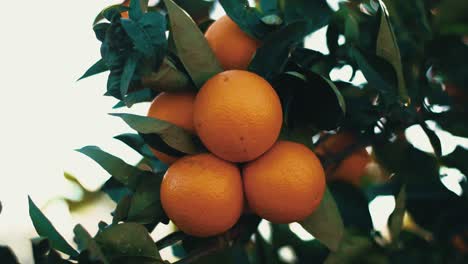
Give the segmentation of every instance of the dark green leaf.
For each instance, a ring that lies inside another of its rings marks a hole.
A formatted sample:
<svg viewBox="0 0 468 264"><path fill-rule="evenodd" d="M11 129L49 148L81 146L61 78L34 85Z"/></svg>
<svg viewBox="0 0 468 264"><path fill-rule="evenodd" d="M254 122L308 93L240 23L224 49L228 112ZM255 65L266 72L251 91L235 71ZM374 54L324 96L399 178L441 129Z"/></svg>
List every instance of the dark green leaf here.
<svg viewBox="0 0 468 264"><path fill-rule="evenodd" d="M129 188L124 185L113 177L110 178L110 179L106 181L106 183L102 186L101 191L102 191L108 195L114 202L119 202L119 200L130 192Z"/></svg>
<svg viewBox="0 0 468 264"><path fill-rule="evenodd" d="M89 157L95 161L104 169L122 184L126 185L129 183L129 179L143 172L137 168L126 163L123 160L108 153L95 146L87 146L77 151Z"/></svg>
<svg viewBox="0 0 468 264"><path fill-rule="evenodd" d="M6 264L19 264L19 263L15 255L9 247L0 246L0 259L1 263Z"/></svg>
<svg viewBox="0 0 468 264"><path fill-rule="evenodd" d="M109 70L104 60L100 59L100 60L90 67L78 80L78 81L91 76L104 72Z"/></svg>
<svg viewBox="0 0 468 264"><path fill-rule="evenodd" d="M124 224L113 225L100 232L95 238L96 241L105 255L111 263L152 263L158 264L163 263L158 250L154 242L149 235L146 229L141 225L133 223L122 223Z"/></svg>
<svg viewBox="0 0 468 264"><path fill-rule="evenodd" d="M88 260L91 261L99 261L105 264L109 263L99 247L91 236L81 225L77 225L74 229L75 239L76 242L80 251L86 251L89 253L88 256Z"/></svg>
<svg viewBox="0 0 468 264"><path fill-rule="evenodd" d="M286 128L290 130L308 128L312 127L323 130L328 130L336 128L343 118L346 111L344 100L342 96L334 84L327 79L317 74L306 69L297 69L302 72L287 72L278 76L273 83L273 85L282 99L282 103L284 111Z"/></svg>
<svg viewBox="0 0 468 264"><path fill-rule="evenodd" d="M366 58L361 51L356 48L350 48L350 54L353 59L357 64L367 80L371 86L385 94L392 96L396 95L392 85L381 73L386 71L379 71L377 65L379 61L376 60L368 54L370 58Z"/></svg>
<svg viewBox="0 0 468 264"><path fill-rule="evenodd" d="M141 133L146 134L156 134L160 135L161 139L170 146L175 149L188 154L193 154L198 153L197 147L193 141L190 133L183 129L179 127L168 122L156 119L149 117L141 116L130 114L110 114L121 118L132 128Z"/></svg>
<svg viewBox="0 0 468 264"><path fill-rule="evenodd" d="M149 88L143 88L145 89L138 90L134 92L128 93L124 100L125 101L121 101L114 106L113 109L115 109L127 106L130 108L131 107L135 104L143 102L150 102L155 98L156 92L153 90Z"/></svg>
<svg viewBox="0 0 468 264"><path fill-rule="evenodd" d="M282 19L276 15L269 13L265 14L261 14L257 9L249 6L248 1L244 0L220 0L219 2L222 6L228 16L246 33L252 37L259 40L263 40L267 35L275 29L278 24L282 24Z"/></svg>
<svg viewBox="0 0 468 264"><path fill-rule="evenodd" d="M320 205L318 209L311 215L299 223L318 240L327 246L330 250L334 251L338 250L344 234L344 227L338 208L332 195L327 188L324 195L324 196Z"/></svg>
<svg viewBox="0 0 468 264"><path fill-rule="evenodd" d="M166 57L163 62L158 71L154 71L142 77L143 84L147 87L151 88L157 91L168 92L196 91L189 77L183 72L177 69L175 65L171 60Z"/></svg>
<svg viewBox="0 0 468 264"><path fill-rule="evenodd" d="M394 210L391 215L389 219L389 228L393 243L398 243L399 237L402 229L403 223L403 219L406 208L406 187L404 184L396 197L395 209Z"/></svg>
<svg viewBox="0 0 468 264"><path fill-rule="evenodd" d="M120 16L121 13L129 10L129 8L120 4L115 4L117 5L112 5L107 7L100 12L96 17L93 22L93 26L100 22L104 18L110 21L112 21L115 16Z"/></svg>
<svg viewBox="0 0 468 264"><path fill-rule="evenodd" d="M34 203L29 196L28 198L29 204L29 214L35 228L38 234L43 237L47 237L52 247L68 255L76 257L78 253L58 232L52 224Z"/></svg>
<svg viewBox="0 0 468 264"><path fill-rule="evenodd" d="M143 10L146 9L146 4L147 6L148 1L135 0L131 0L130 2L129 9L130 7L129 14L129 18L135 21L137 21L143 17ZM141 5L145 5L144 7Z"/></svg>
<svg viewBox="0 0 468 264"><path fill-rule="evenodd" d="M295 22L273 33L266 38L264 43L257 51L252 61L249 66L249 70L254 72L267 79L271 79L275 75L282 72L287 62L290 53L297 43L299 43L307 34L310 30L310 24L303 22ZM271 55L275 53L275 57Z"/></svg>
<svg viewBox="0 0 468 264"><path fill-rule="evenodd" d="M284 16L287 23L290 23L303 20L307 21L313 25L310 31L314 31L326 25L328 22L332 13L332 11L328 5L326 0L316 0L312 1L308 0L288 0L283 3Z"/></svg>
<svg viewBox="0 0 468 264"><path fill-rule="evenodd" d="M147 173L140 175L137 180L136 187L135 191L131 198L127 219L129 221L136 222L142 224L148 224L160 221L165 214L162 208L159 192L160 187L163 176L163 173L157 174L147 172Z"/></svg>
<svg viewBox="0 0 468 264"><path fill-rule="evenodd" d="M442 151L441 142L439 138L436 133L432 130L430 129L424 121L420 122L420 125L428 137L433 148L434 152L437 157L441 157L442 155Z"/></svg>
<svg viewBox="0 0 468 264"><path fill-rule="evenodd" d="M409 102L409 98L406 89L405 79L403 73L403 67L402 65L400 51L396 37L392 27L388 16L388 12L385 5L382 0L379 0L381 11L381 17L380 26L377 38L376 49L376 55L386 60L394 67L397 77L398 85L398 89L400 97L403 103Z"/></svg>
<svg viewBox="0 0 468 264"><path fill-rule="evenodd" d="M146 144L141 136L137 134L125 133L127 134L123 134L113 137L116 139L121 141L136 151L140 154L145 157L152 157L153 155L149 148Z"/></svg>
<svg viewBox="0 0 468 264"><path fill-rule="evenodd" d="M113 218L112 222L113 224L117 224L121 221L123 221L127 220L129 208L130 208L131 198L131 196L129 195L125 195L119 200L117 206L115 210L112 214L113 214Z"/></svg>
<svg viewBox="0 0 468 264"><path fill-rule="evenodd" d="M110 23L100 23L93 26L93 30L95 33L97 39L102 42L106 40L105 39L107 31L111 25Z"/></svg>
<svg viewBox="0 0 468 264"><path fill-rule="evenodd" d="M140 59L140 58L139 54L135 53L134 53L129 57L128 57L124 67L120 82L120 90L121 96L125 101L128 91L129 87L135 73L137 66L137 64ZM128 102L126 106L129 106Z"/></svg>
<svg viewBox="0 0 468 264"><path fill-rule="evenodd" d="M199 88L210 78L223 70L214 54L209 46L207 41L195 22L187 15L187 13L171 0L164 0L170 19L170 23L171 31L175 46L179 57L194 83Z"/></svg>
<svg viewBox="0 0 468 264"><path fill-rule="evenodd" d="M468 150L460 146L458 146L452 153L442 158L442 162L447 166L456 168L460 170L464 175L468 177Z"/></svg>

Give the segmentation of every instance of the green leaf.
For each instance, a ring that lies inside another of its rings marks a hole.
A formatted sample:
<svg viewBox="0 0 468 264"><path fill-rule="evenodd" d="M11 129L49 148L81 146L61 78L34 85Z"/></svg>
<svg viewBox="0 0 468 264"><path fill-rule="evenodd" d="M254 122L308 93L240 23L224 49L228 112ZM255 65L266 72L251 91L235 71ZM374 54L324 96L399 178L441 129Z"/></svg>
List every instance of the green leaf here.
<svg viewBox="0 0 468 264"><path fill-rule="evenodd" d="M402 230L404 214L406 209L406 185L403 185L396 198L395 208L391 215L389 219L389 228L392 239L393 244L396 245L398 242L401 231Z"/></svg>
<svg viewBox="0 0 468 264"><path fill-rule="evenodd" d="M147 7L148 1L135 0L131 0L130 2L129 9L130 7L129 14L129 18L135 21L137 21L143 17L143 9ZM144 7L141 5L145 5Z"/></svg>
<svg viewBox="0 0 468 264"><path fill-rule="evenodd" d="M141 170L124 162L123 160L108 153L95 146L87 146L77 150L77 151L89 157L95 161L105 170L121 183L128 186L129 179L138 175L142 172Z"/></svg>
<svg viewBox="0 0 468 264"><path fill-rule="evenodd" d="M75 239L76 242L80 251L86 251L90 254L88 256L88 260L93 261L99 261L103 263L103 264L107 264L109 263L99 247L91 236L81 225L77 225L74 229Z"/></svg>
<svg viewBox="0 0 468 264"><path fill-rule="evenodd" d="M128 212L127 221L136 222L142 224L148 224L158 222L165 216L161 203L159 191L164 173L155 174L151 172L147 172L147 173L140 175L137 180L135 191L131 198Z"/></svg>
<svg viewBox="0 0 468 264"><path fill-rule="evenodd" d="M163 61L158 71L153 71L146 75L142 77L142 81L145 87L148 87L157 91L166 92L177 92L194 91L196 90L191 81L189 77L183 72L179 70L171 60L166 57Z"/></svg>
<svg viewBox="0 0 468 264"><path fill-rule="evenodd" d="M293 23L293 22L306 20L308 22L313 25L311 30L314 31L326 25L328 22L332 13L332 11L325 0L317 0L313 1L307 0L285 0L283 6L284 18L287 23Z"/></svg>
<svg viewBox="0 0 468 264"><path fill-rule="evenodd" d="M258 74L268 80L272 78L275 75L282 72L285 66L290 53L293 47L303 39L310 31L310 24L303 22L296 22L286 26L279 30L274 32L266 38L262 46L257 51L249 66L249 70ZM275 53L275 57L271 55Z"/></svg>
<svg viewBox="0 0 468 264"><path fill-rule="evenodd" d="M127 220L129 208L130 208L131 196L129 195L125 195L119 200L116 208L112 214L113 216L112 224L117 224L121 221L123 221Z"/></svg>
<svg viewBox="0 0 468 264"><path fill-rule="evenodd" d="M116 139L121 141L143 156L146 157L152 157L153 155L148 146L140 135L136 134L129 133L125 133L114 137Z"/></svg>
<svg viewBox="0 0 468 264"><path fill-rule="evenodd" d="M325 245L331 250L334 251L338 250L344 234L344 227L338 208L332 195L327 188L324 195L324 196L320 205L318 209L311 215L305 219L299 222L303 227L305 229L313 235L317 239Z"/></svg>
<svg viewBox="0 0 468 264"><path fill-rule="evenodd" d="M360 50L356 48L352 48L349 50L351 58L357 63L359 68L363 73L366 79L370 85L381 92L385 95L394 96L395 92L392 85L381 73L386 71L380 70L376 65L378 65L378 61L373 57L368 54L366 54L368 58L366 58Z"/></svg>
<svg viewBox="0 0 468 264"><path fill-rule="evenodd" d="M93 22L93 26L100 22L104 18L110 21L112 21L113 18L118 15L120 16L121 13L129 10L129 7L123 6L120 4L115 4L117 5L112 5L107 7L100 12L95 18Z"/></svg>
<svg viewBox="0 0 468 264"><path fill-rule="evenodd" d="M435 132L429 128L425 122L421 120L420 125L428 137L435 154L437 157L441 157L442 155L442 151L441 142L439 138Z"/></svg>
<svg viewBox="0 0 468 264"><path fill-rule="evenodd" d="M15 264L19 263L16 256L15 255L9 247L0 246L0 260L2 263L9 264Z"/></svg>
<svg viewBox="0 0 468 264"><path fill-rule="evenodd" d="M164 263L162 260L157 247L145 228L141 225L133 223L125 223L121 224L110 226L98 234L95 239L105 256L109 259L110 263L152 263L157 264Z"/></svg>
<svg viewBox="0 0 468 264"><path fill-rule="evenodd" d="M28 198L29 204L29 214L33 224L38 234L43 237L47 237L52 247L70 256L74 257L78 256L78 252L66 241L62 235L60 235L53 225L34 203L29 196Z"/></svg>
<svg viewBox="0 0 468 264"><path fill-rule="evenodd" d="M171 0L164 0L170 19L170 27L175 46L179 57L194 83L199 88L209 79L213 76L223 71L223 70L220 64L204 36L196 24L187 13Z"/></svg>
<svg viewBox="0 0 468 264"><path fill-rule="evenodd" d="M448 155L443 157L442 160L443 164L449 167L453 167L458 169L462 173L466 176L468 177L468 151L465 147L458 146L457 147L452 153Z"/></svg>
<svg viewBox="0 0 468 264"><path fill-rule="evenodd" d="M93 30L95 33L96 37L99 41L104 42L106 37L107 30L110 28L111 24L109 23L100 23L93 26Z"/></svg>
<svg viewBox="0 0 468 264"><path fill-rule="evenodd" d="M165 121L149 117L141 116L130 114L110 114L121 118L132 128L141 133L146 134L158 134L165 143L171 147L175 149L184 153L190 154L194 154L199 152L197 147L193 140L193 135L185 130L175 125Z"/></svg>
<svg viewBox="0 0 468 264"><path fill-rule="evenodd" d="M386 7L382 0L379 0L379 4L381 9L381 17L380 26L377 38L376 49L376 55L388 61L394 68L397 76L398 86L398 92L402 103L408 103L410 99L409 98L406 88L405 79L403 73L403 69L400 52L395 34L392 27L388 16L388 12Z"/></svg>
<svg viewBox="0 0 468 264"><path fill-rule="evenodd" d="M316 128L322 130L328 130L336 128L343 119L346 111L345 101L333 82L309 70L299 68L297 72L287 72L278 76L273 82L273 86L277 91L282 101L284 116L285 127L288 131L298 129L306 131L311 128Z"/></svg>
<svg viewBox="0 0 468 264"><path fill-rule="evenodd" d="M256 8L250 7L248 1L244 0L220 0L219 2L222 6L228 16L247 34L256 39L262 40L278 26L278 24L282 24L282 19L276 15L270 14L265 15L259 12Z"/></svg>
<svg viewBox="0 0 468 264"><path fill-rule="evenodd" d="M98 61L87 70L78 80L78 81L91 76L96 75L103 72L108 71L109 69L103 59L101 59Z"/></svg>
<svg viewBox="0 0 468 264"><path fill-rule="evenodd" d="M150 102L155 98L156 94L156 92L149 88L143 88L145 89L138 90L134 92L128 93L126 97L125 97L123 101L118 101L120 102L113 106L113 109L121 108L126 106L130 108L135 104L143 102Z"/></svg>
<svg viewBox="0 0 468 264"><path fill-rule="evenodd" d="M139 54L135 53L134 53L128 57L124 67L120 82L120 90L121 96L125 101L128 91L129 87L135 73L137 66L138 62L140 58ZM129 106L129 104L126 105Z"/></svg>

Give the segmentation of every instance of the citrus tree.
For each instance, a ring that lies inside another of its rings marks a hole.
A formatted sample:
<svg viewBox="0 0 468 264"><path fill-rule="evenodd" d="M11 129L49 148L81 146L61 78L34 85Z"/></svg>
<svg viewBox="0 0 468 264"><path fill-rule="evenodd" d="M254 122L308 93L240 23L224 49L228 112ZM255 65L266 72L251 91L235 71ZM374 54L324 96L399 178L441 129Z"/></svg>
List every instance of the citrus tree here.
<svg viewBox="0 0 468 264"><path fill-rule="evenodd" d="M441 183L441 167L454 168L468 176L467 150L460 146L450 153L442 152L443 144L434 130L443 130L460 137L468 137L467 114L468 90L468 2L456 0L366 0L340 1L333 10L325 0L259 0L254 7L241 0L219 0L226 14L214 22L209 16L214 1L192 0L164 0L151 7L145 0L132 0L103 9L94 21L93 30L101 44L101 57L81 78L108 72L106 95L117 98L116 108L125 108L141 102L152 102L147 115L111 114L128 124L134 132L114 137L142 155L140 164L129 164L93 145L77 150L94 160L112 176L101 189L117 203L111 223L100 222L98 234L89 234L80 224L74 228L76 246L68 244L30 199L30 214L40 238L32 242L37 263L169 263L161 258L160 250L171 246L180 263L288 263L278 252L287 245L294 253L296 263L467 263L468 207L465 180L462 184L462 195L454 194ZM368 207L369 202L379 195L395 195L395 208L388 221L389 236L374 230ZM420 126L431 143L433 151L428 153L415 148L404 135L409 126ZM308 48L306 37L325 26L327 54ZM150 236L155 226L175 223L175 232L154 241ZM316 239L303 241L288 227L296 222ZM351 69L350 79L331 79L330 73L344 67ZM271 239L261 236L258 227L263 218L271 227Z"/></svg>

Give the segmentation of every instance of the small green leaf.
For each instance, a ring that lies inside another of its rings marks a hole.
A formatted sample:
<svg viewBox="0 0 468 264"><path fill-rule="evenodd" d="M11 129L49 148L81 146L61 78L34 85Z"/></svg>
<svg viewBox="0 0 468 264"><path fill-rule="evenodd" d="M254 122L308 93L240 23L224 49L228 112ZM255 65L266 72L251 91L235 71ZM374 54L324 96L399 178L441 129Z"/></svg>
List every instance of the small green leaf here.
<svg viewBox="0 0 468 264"><path fill-rule="evenodd" d="M270 79L275 75L282 72L285 66L290 53L293 47L303 39L310 31L310 24L303 22L295 22L284 27L274 32L267 37L261 47L257 51L249 66L249 70L258 74L266 79ZM275 57L271 55L275 53Z"/></svg>
<svg viewBox="0 0 468 264"><path fill-rule="evenodd" d="M104 254L109 260L110 263L133 263L158 264L163 263L157 247L145 228L144 226L134 223L122 223L124 224L112 225L105 229L94 238Z"/></svg>
<svg viewBox="0 0 468 264"><path fill-rule="evenodd" d="M125 101L128 91L129 87L135 73L140 56L138 53L134 53L128 57L124 67L120 82L120 90L121 96ZM128 102L126 106L129 106Z"/></svg>
<svg viewBox="0 0 468 264"><path fill-rule="evenodd" d="M166 92L177 92L194 91L196 90L191 81L189 77L183 72L176 68L175 64L171 60L166 57L163 61L161 66L157 71L153 71L146 75L142 77L142 81L145 87L153 89L157 91Z"/></svg>
<svg viewBox="0 0 468 264"><path fill-rule="evenodd" d="M406 185L403 185L396 198L395 208L391 215L389 219L389 228L392 239L393 244L396 245L398 242L401 231L403 225L403 221L404 215L406 208Z"/></svg>
<svg viewBox="0 0 468 264"><path fill-rule="evenodd" d="M443 157L442 160L443 164L449 167L453 167L458 169L462 173L466 176L468 176L468 151L465 147L458 146L457 147L452 153L448 155Z"/></svg>
<svg viewBox="0 0 468 264"><path fill-rule="evenodd" d="M28 198L29 204L29 214L35 228L38 234L43 237L47 237L52 247L70 256L74 257L78 256L78 252L66 241L62 235L60 235L53 225L34 203L29 196Z"/></svg>
<svg viewBox="0 0 468 264"><path fill-rule="evenodd" d="M112 21L113 17L117 15L121 16L120 15L121 13L129 10L129 8L120 4L115 4L117 5L112 5L107 7L100 12L95 18L93 22L93 26L95 25L105 18L106 19L110 21Z"/></svg>
<svg viewBox="0 0 468 264"><path fill-rule="evenodd" d="M130 208L131 196L129 195L125 195L119 200L116 208L112 214L113 214L112 224L117 224L121 221L123 221L127 220L129 208Z"/></svg>
<svg viewBox="0 0 468 264"><path fill-rule="evenodd" d="M99 41L104 42L105 40L107 30L110 28L111 24L109 23L99 23L93 26L93 30L95 33L96 37Z"/></svg>
<svg viewBox="0 0 468 264"><path fill-rule="evenodd" d="M194 154L199 152L197 147L193 140L193 135L187 131L175 125L165 121L149 117L141 116L130 114L110 114L121 118L132 128L141 133L146 134L158 134L165 143L171 147L177 150L187 154Z"/></svg>
<svg viewBox="0 0 468 264"><path fill-rule="evenodd" d="M149 88L143 88L145 89L138 90L134 92L128 93L124 100L123 101L119 101L116 105L113 106L113 109L121 108L122 107L126 107L130 108L135 104L143 102L150 102L154 99L156 95L155 91Z"/></svg>
<svg viewBox="0 0 468 264"><path fill-rule="evenodd" d="M198 89L209 79L213 76L223 71L222 67L210 47L205 37L196 24L187 13L171 0L164 0L170 19L170 23L171 31L175 46L180 59Z"/></svg>
<svg viewBox="0 0 468 264"><path fill-rule="evenodd" d="M143 17L143 9L147 7L148 1L135 0L131 0L130 2L129 9L130 7L129 14L129 18L135 21L137 21ZM141 5L145 5L144 7Z"/></svg>
<svg viewBox="0 0 468 264"><path fill-rule="evenodd" d="M388 16L388 12L386 7L382 0L379 0L379 4L381 9L381 17L380 26L377 38L376 49L376 55L388 61L394 68L397 76L398 84L398 91L401 99L403 103L409 102L409 97L406 88L405 79L403 73L403 69L400 52L395 34L392 27Z"/></svg>
<svg viewBox="0 0 468 264"><path fill-rule="evenodd" d="M124 162L123 160L108 153L95 146L87 146L77 150L77 151L89 157L95 161L105 170L121 183L125 185L129 184L129 179L138 175L142 172L141 170Z"/></svg>
<svg viewBox="0 0 468 264"><path fill-rule="evenodd" d="M107 264L109 263L103 254L101 250L89 233L80 225L76 225L74 229L75 239L76 242L80 251L87 251L89 254L87 259L93 262L94 261L99 261L103 263L103 264Z"/></svg>
<svg viewBox="0 0 468 264"><path fill-rule="evenodd" d="M143 28L136 22L132 20L124 19L122 19L121 23L126 32L132 41L136 50L147 56L151 56L153 51L151 40L150 36L147 35Z"/></svg>
<svg viewBox="0 0 468 264"><path fill-rule="evenodd" d="M244 0L220 0L219 2L222 6L226 13L245 33L258 40L262 40L270 33L279 25L283 23L283 21L278 15L269 13L265 14L260 13L258 9L249 6L248 1Z"/></svg>
<svg viewBox="0 0 468 264"><path fill-rule="evenodd" d="M152 157L153 155L148 146L140 135L136 134L129 133L125 133L114 137L116 139L121 141L143 156L146 157Z"/></svg>
<svg viewBox="0 0 468 264"><path fill-rule="evenodd" d="M104 72L109 70L109 69L103 59L101 59L98 61L87 70L78 80L78 81L91 76Z"/></svg>
<svg viewBox="0 0 468 264"><path fill-rule="evenodd" d="M314 31L326 25L328 22L332 13L332 11L328 5L327 1L321 0L312 1L308 0L285 0L282 7L284 14L285 21L288 23L293 23L297 21L306 21L313 25L311 30Z"/></svg>
<svg viewBox="0 0 468 264"><path fill-rule="evenodd" d="M434 152L437 157L441 157L442 155L442 151L441 142L439 138L435 132L429 128L425 122L423 121L419 123L421 124L420 125L428 137L433 148Z"/></svg>
<svg viewBox="0 0 468 264"><path fill-rule="evenodd" d="M163 176L163 173L156 174L151 172L149 172L140 175L137 180L136 187L134 194L132 195L128 212L127 221L136 222L142 224L148 224L160 221L165 214L162 208L159 191Z"/></svg>
<svg viewBox="0 0 468 264"><path fill-rule="evenodd" d="M338 208L332 195L327 188L324 195L324 196L320 205L318 209L311 215L305 219L299 222L303 227L305 229L313 235L317 239L328 247L332 251L338 250L344 234L344 227Z"/></svg>

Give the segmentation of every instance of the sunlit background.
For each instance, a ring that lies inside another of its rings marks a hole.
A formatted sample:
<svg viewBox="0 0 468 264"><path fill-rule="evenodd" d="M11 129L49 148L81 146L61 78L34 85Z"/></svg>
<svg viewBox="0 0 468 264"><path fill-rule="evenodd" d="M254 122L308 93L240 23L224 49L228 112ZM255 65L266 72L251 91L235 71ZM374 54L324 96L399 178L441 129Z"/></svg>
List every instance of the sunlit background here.
<svg viewBox="0 0 468 264"><path fill-rule="evenodd" d="M9 245L18 256L20 263L32 263L32 252L29 239L36 235L28 216L27 195L31 196L62 234L72 243L73 227L80 222L92 235L96 232L99 220L110 222L115 203L105 196L96 192L110 176L94 162L73 150L88 145L96 145L132 164L138 162L141 156L112 137L130 131L126 124L117 118L108 115L116 101L114 98L102 96L105 91L107 75L102 74L79 82L75 80L99 58L99 42L95 39L91 24L97 12L104 7L120 1L68 1L50 0L46 1L9 1L6 10L0 17L2 32L0 55L1 78L0 83L2 93L0 107L1 118L0 155L0 198L3 208L0 218L0 244ZM369 206L375 228L385 234L387 219L396 204L393 196L382 196L373 200ZM442 150L445 155L452 152L458 144L468 147L468 141L436 129L434 123L428 123L430 127L435 129L442 142ZM455 193L461 194L460 182L464 177L458 170L442 168L442 182ZM414 126L407 130L406 135L416 147L427 152L432 152L431 145L420 127ZM306 38L306 47L328 54L325 39L326 27ZM332 71L330 79L350 81L352 67L346 66ZM290 228L303 240L314 239L298 224L291 224ZM278 252L283 259L291 261L295 256L290 248L285 247ZM138 114L145 114L149 104L140 104L127 111ZM268 225L264 220L260 226L261 233L267 240L272 236ZM152 235L157 237L172 230L171 226L160 225ZM365 82L363 75L359 72L352 81L355 85ZM213 11L213 18L220 17L224 11L217 5ZM170 248L162 252L163 258L173 260ZM74 176L76 180L64 177L64 171ZM337 1L329 1L331 6L337 8ZM83 205L82 200L93 201Z"/></svg>

